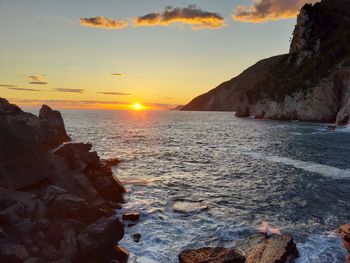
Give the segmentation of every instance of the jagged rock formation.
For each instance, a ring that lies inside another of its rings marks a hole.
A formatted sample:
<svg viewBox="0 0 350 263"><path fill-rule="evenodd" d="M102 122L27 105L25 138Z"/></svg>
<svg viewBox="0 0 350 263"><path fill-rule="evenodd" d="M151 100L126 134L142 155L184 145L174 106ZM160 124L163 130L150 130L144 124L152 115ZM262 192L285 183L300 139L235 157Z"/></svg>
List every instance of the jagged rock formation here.
<svg viewBox="0 0 350 263"><path fill-rule="evenodd" d="M77 143L62 144L70 139L66 132L61 114L44 105L40 111L39 117L24 112L18 107L0 98L0 255L0 262L54 262L110 262L113 258L121 262L127 262L128 252L116 244L124 235L123 225L115 215L116 210L123 201L124 186L113 176L111 168L116 162L101 161L97 153L91 150L91 144Z"/></svg>
<svg viewBox="0 0 350 263"><path fill-rule="evenodd" d="M331 122L335 121L339 124L348 124L350 114L350 44L350 2L342 0L324 0L313 5L308 4L303 7L298 17L294 32L289 54L278 56L263 60L246 70L238 76L220 85L216 88L194 99L188 104L184 106L182 110L236 111L237 116L243 117L248 116L271 119L313 121Z"/></svg>
<svg viewBox="0 0 350 263"><path fill-rule="evenodd" d="M287 235L274 235L267 237L263 234L258 234L250 236L243 240L238 241L235 248L226 248L220 247L212 248L208 247L197 249L190 249L182 251L179 255L179 263L189 263L212 262L222 263L226 262L241 263L245 262L252 263L270 263L274 262L285 263L293 263L298 256L297 248L293 238Z"/></svg>

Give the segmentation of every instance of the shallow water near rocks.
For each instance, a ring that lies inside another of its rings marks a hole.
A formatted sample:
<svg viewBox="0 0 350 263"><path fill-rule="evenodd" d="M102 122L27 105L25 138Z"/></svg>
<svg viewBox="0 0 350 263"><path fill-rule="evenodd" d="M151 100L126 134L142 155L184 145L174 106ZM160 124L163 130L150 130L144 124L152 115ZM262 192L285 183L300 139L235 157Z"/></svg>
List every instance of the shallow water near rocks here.
<svg viewBox="0 0 350 263"><path fill-rule="evenodd" d="M139 224L127 229L121 244L130 251L130 262L177 262L177 256L183 249L207 246L233 246L236 241L254 233L262 221L268 221L270 225L294 236L297 242L300 255L298 262L344 262L346 254L339 237L333 233L337 226L350 222L350 129L346 128L335 131L326 131L327 124L267 121L235 118L232 113L198 112L134 111L73 111L65 110L63 114L68 132L77 141L90 142L103 158L119 158L124 161L114 169L115 174L125 183L128 190L125 210L134 210L142 212ZM138 244L130 236L135 233L143 234ZM180 201L181 213L175 209Z"/></svg>

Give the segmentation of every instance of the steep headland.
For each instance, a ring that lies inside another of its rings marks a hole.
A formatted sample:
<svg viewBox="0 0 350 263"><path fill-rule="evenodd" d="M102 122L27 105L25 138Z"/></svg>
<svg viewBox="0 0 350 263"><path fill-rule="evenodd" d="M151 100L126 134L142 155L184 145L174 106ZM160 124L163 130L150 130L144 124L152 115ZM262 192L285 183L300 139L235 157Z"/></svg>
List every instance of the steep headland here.
<svg viewBox="0 0 350 263"><path fill-rule="evenodd" d="M339 124L349 124L350 107L350 2L342 0L324 0L313 5L308 4L303 7L299 13L294 31L289 53L260 61L236 77L222 84L205 94L198 96L182 108L182 110L205 111L235 111L238 117L251 116L270 119L331 122L335 121Z"/></svg>
<svg viewBox="0 0 350 263"><path fill-rule="evenodd" d="M0 262L110 262L113 258L121 262L127 262L128 252L116 244L124 235L123 225L116 216L116 210L123 201L124 186L113 176L111 168L116 162L101 161L97 153L91 150L91 144L79 143L67 143L70 139L66 132L61 114L47 106L43 105L38 116L24 112L16 105L10 104L7 100L0 98L0 255Z"/></svg>

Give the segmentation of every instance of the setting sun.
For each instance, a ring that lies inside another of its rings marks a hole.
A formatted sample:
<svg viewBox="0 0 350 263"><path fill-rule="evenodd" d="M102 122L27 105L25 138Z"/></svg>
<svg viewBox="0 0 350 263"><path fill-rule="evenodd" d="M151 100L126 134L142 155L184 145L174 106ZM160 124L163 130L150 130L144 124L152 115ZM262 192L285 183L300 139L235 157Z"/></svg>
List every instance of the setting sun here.
<svg viewBox="0 0 350 263"><path fill-rule="evenodd" d="M134 103L132 106L133 109L136 110L142 110L144 108L142 104L138 103Z"/></svg>

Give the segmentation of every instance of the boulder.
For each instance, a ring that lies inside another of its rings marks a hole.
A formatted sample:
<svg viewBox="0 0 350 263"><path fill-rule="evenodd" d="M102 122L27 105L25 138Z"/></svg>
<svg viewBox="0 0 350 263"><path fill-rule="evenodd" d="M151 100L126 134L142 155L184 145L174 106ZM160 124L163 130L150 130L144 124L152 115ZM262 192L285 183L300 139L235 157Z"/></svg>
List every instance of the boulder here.
<svg viewBox="0 0 350 263"><path fill-rule="evenodd" d="M185 250L180 253L178 257L180 263L202 263L206 262L221 263L245 263L245 258L241 251L233 248L215 247L217 248L205 247L206 248L195 249L191 249Z"/></svg>
<svg viewBox="0 0 350 263"><path fill-rule="evenodd" d="M117 244L116 243L113 247L112 256L113 259L120 263L124 263L128 262L129 254L129 252L124 248Z"/></svg>
<svg viewBox="0 0 350 263"><path fill-rule="evenodd" d="M44 144L52 148L57 146L63 143L71 140L69 136L67 135L64 124L63 119L60 112L52 109L47 105L43 105L39 112L40 126L42 133L42 140Z"/></svg>
<svg viewBox="0 0 350 263"><path fill-rule="evenodd" d="M137 243L139 242L142 236L140 233L135 233L131 235L132 240Z"/></svg>
<svg viewBox="0 0 350 263"><path fill-rule="evenodd" d="M136 212L127 212L123 214L122 219L125 220L130 221L134 221L134 222L139 220L140 216L140 213Z"/></svg>
<svg viewBox="0 0 350 263"><path fill-rule="evenodd" d="M1 244L0 247L0 260L1 262L14 263L18 262L19 263L24 261L29 258L29 254L27 250L23 245L17 244Z"/></svg>
<svg viewBox="0 0 350 263"><path fill-rule="evenodd" d="M124 203L123 193L125 193L125 189L123 185L116 179L112 176L106 176L102 177L98 177L94 182L94 185L102 197L108 200L119 203Z"/></svg>
<svg viewBox="0 0 350 263"><path fill-rule="evenodd" d="M260 234L251 236L242 242L238 242L238 248L245 252L246 257L248 263L284 263L293 262L298 257L298 253L296 245L292 237L288 235L278 235L274 234L269 237L263 234Z"/></svg>
<svg viewBox="0 0 350 263"><path fill-rule="evenodd" d="M88 258L90 259L95 258L100 260L106 257L110 259L112 256L112 252L113 244L121 239L124 235L124 231L123 226L118 219L113 216L112 217L104 218L99 219L96 223L89 225L83 232L79 234L77 240L78 244L79 256L80 259Z"/></svg>

